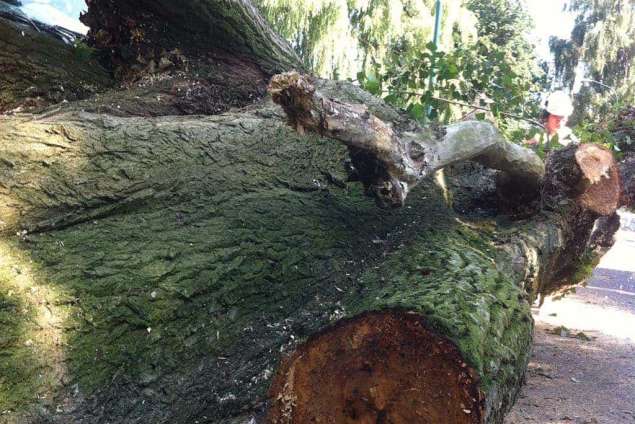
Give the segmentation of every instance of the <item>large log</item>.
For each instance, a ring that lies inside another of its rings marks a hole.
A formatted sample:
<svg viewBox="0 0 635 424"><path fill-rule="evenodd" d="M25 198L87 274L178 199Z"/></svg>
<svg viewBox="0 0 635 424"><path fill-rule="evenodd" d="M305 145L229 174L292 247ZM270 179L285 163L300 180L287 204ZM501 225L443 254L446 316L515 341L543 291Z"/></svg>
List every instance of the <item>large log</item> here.
<svg viewBox="0 0 635 424"><path fill-rule="evenodd" d="M527 294L553 271L553 258L567 250L577 228L567 227L571 209L546 211L524 226L493 226L493 221L471 223L448 210L441 190L431 183L422 183L413 191L407 207L389 212L375 207L358 185L345 183L345 149L327 140L295 135L285 128L281 112L267 102L250 111L205 118L121 118L77 112L40 119L2 117L0 201L6 245L13 257L29 257L35 285L56 292L59 299L45 306L66 316L64 354L71 370L63 379L59 399L75 400L65 391L75 387L87 400L56 416L62 422L130 422L141 418L158 422L185 422L197 419L218 422L246 414L267 412L269 381L283 353L293 351L298 342L308 341L283 365L277 377L269 420L275 421L289 411L300 414L300 399L323 399L314 405L325 414L336 391L314 384L315 369L338 374L337 364L350 364L349 385L341 389L337 411L349 417L380 416L412 423L419 412L434 417L450 409L459 422L499 422L517 393L528 358L532 325ZM288 369L297 370L295 388L323 387L325 392L289 392ZM395 385L404 375L419 376L413 386ZM324 83L333 96L343 94L342 84ZM348 344L349 357L331 343L336 338ZM419 404L406 415L401 401ZM303 368L293 361L318 355ZM368 96L358 91L357 101Z"/></svg>
<svg viewBox="0 0 635 424"><path fill-rule="evenodd" d="M83 99L114 85L110 75L92 58L88 49L81 46L74 47L34 27L34 24L12 21L0 14L0 113L15 110L28 110L66 101ZM9 7L0 2L0 9Z"/></svg>
<svg viewBox="0 0 635 424"><path fill-rule="evenodd" d="M2 120L2 205L5 239L13 256L29 256L36 285L60 294L53 311L65 310L64 351L71 369L64 381L69 392L75 383L87 400L72 412L58 416L61 422L131 422L138 418L158 422L190 422L197 419L218 422L255 410L265 411L269 380L283 353L333 324L370 325L366 318L399 317L411 342L425 343L411 351L391 351L398 339L378 347L374 359L386 364L389 382L393 356L440 346L426 364L432 371L445 352L445 366L463 380L470 397L466 398L445 379L447 390L457 390L458 402L447 401L467 422L498 421L515 396L527 360L532 328L528 303L522 290L494 265L499 253L489 244L492 237L456 220L435 185L422 185L406 209L384 212L366 198L360 186L343 184L346 150L325 140L295 136L285 129L280 114L270 106L251 112L207 118L110 118L87 115L70 115L29 122L14 118ZM436 412L447 404L423 397ZM364 367L382 371L372 360ZM446 388L433 395L446 397ZM16 231L24 241L16 242ZM360 413L355 405L350 414Z"/></svg>
<svg viewBox="0 0 635 424"><path fill-rule="evenodd" d="M540 197L545 205L527 221L513 222L491 218L472 220L447 207L443 190L429 179L418 180L402 209L378 209L359 184L347 182L347 148L326 138L299 134L286 126L283 111L266 99L246 109L213 116L115 116L71 103L54 114L0 116L0 319L9 329L0 340L3 349L0 409L9 422L107 423L167 422L305 422L313 417L338 422L373 421L424 422L450 416L454 422L500 422L518 392L529 356L532 326L529 304L537 295L559 288L576 268L579 244L584 245L594 218L601 212L585 194L606 180L582 168L572 148L547 167L548 188ZM317 91L341 104L364 104L375 119L400 127L420 128L395 111L350 84L316 80ZM99 4L123 7L114 22L148 8L155 22L168 17L148 2L135 2L136 10L111 0ZM137 98L109 92L103 97L118 96L123 110L132 111ZM197 11L218 11L219 2L185 2ZM445 132L420 129L430 136L431 145L441 145ZM565 180L551 178L550 168L571 170ZM105 24L107 35L120 26ZM106 13L92 3L90 13ZM204 25L205 12L194 20Z"/></svg>

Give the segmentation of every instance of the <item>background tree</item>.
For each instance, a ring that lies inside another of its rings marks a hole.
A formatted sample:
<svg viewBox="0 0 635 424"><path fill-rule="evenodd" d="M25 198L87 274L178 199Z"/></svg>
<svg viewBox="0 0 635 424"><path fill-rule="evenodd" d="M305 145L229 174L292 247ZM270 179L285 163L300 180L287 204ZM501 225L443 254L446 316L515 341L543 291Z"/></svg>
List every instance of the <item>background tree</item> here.
<svg viewBox="0 0 635 424"><path fill-rule="evenodd" d="M405 40L411 47L406 54L413 55L431 40L434 23L434 0L304 0L299 3L286 0L259 0L255 1L274 28L287 39L311 69L319 76L343 79L356 77L357 72L383 66L389 51L394 45ZM475 16L458 0L444 1L441 45L448 49L452 47L454 38L453 32L458 29L465 39L475 36Z"/></svg>
<svg viewBox="0 0 635 424"><path fill-rule="evenodd" d="M338 78L354 78L371 93L384 96L390 103L407 109L415 119L424 120L430 118L447 123L475 110L440 100L444 99L492 109L490 117L512 139L523 140L527 125L500 112L523 116L536 115L537 93L544 88L545 78L526 36L532 21L519 0L443 1L440 44L436 50L431 43L434 21L434 1L393 0L347 1L321 0L305 1L300 7L285 0L263 0L258 3L268 19L291 43L310 68L320 75ZM429 87L430 76L433 72L435 87ZM486 115L477 109L479 118Z"/></svg>
<svg viewBox="0 0 635 424"><path fill-rule="evenodd" d="M436 50L429 43L424 51L420 50L413 56L404 55L400 46L396 48L388 63L386 75L389 100L406 107L418 118L430 118L444 122L458 119L471 112L476 117L482 119L487 115L480 109L465 107L465 104L489 109L488 118L495 121L509 139L517 141L524 140L529 126L517 117L530 117L536 113L535 101L545 82L544 74L539 66L532 46L526 38L532 22L520 1L511 0L468 1L465 6L476 18L477 38L471 39L462 38L460 28L453 28L454 39L450 48ZM436 84L431 88L428 83L431 72L436 77ZM460 106L451 101L460 102Z"/></svg>
<svg viewBox="0 0 635 424"><path fill-rule="evenodd" d="M550 43L555 61L556 84L570 89L574 88L577 79L582 80L580 91L575 97L575 111L570 121L573 125L581 124L579 130L587 137L601 141L611 141L604 137L593 136L610 130L610 124L624 106L635 102L635 26L635 2L631 0L573 0L569 6L569 10L577 14L570 40L552 39Z"/></svg>

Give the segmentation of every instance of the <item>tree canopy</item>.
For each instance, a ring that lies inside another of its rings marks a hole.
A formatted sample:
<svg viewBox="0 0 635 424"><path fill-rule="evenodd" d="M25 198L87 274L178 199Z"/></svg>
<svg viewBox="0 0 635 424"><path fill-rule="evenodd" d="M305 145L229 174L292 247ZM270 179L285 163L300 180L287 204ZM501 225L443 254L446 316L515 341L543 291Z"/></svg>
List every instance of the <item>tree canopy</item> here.
<svg viewBox="0 0 635 424"><path fill-rule="evenodd" d="M406 40L412 47L411 54L418 49L422 49L431 38L434 24L434 0L303 0L299 2L287 0L259 0L255 1L274 28L289 41L313 71L322 77L353 78L360 69L384 63L391 47ZM465 39L475 36L475 15L458 1L445 2L442 21L441 46L452 48L455 30L459 31Z"/></svg>
<svg viewBox="0 0 635 424"><path fill-rule="evenodd" d="M582 85L576 99L576 114L571 118L574 124L595 116L599 119L606 121L606 115L612 109L620 109L623 104L632 104L635 100L635 74L633 70L635 66L635 0L573 0L569 6L569 10L577 14L570 40L552 39L550 43L554 55L557 83L572 90L576 81L576 70L581 71L580 77Z"/></svg>
<svg viewBox="0 0 635 424"><path fill-rule="evenodd" d="M513 138L519 124L500 112L522 115L535 113L531 106L544 84L543 72L538 65L533 47L526 37L532 21L519 0L457 1L443 1L439 46L431 44L435 13L433 0L305 0L300 7L285 0L261 0L259 4L274 27L289 40L310 68L319 75L343 79L355 79L371 93L382 96L391 103L407 109L418 120L434 119L448 122L476 110L456 105L461 103L492 108L493 114L489 116Z"/></svg>

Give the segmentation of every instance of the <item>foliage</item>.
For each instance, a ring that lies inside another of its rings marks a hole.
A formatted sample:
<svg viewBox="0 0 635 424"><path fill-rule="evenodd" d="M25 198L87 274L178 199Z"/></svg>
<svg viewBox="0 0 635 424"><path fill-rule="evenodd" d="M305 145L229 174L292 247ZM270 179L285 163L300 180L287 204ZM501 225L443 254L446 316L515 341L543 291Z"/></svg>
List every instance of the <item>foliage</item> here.
<svg viewBox="0 0 635 424"><path fill-rule="evenodd" d="M446 51L437 48L429 42L425 49L417 51L404 39L392 46L391 52L383 66L384 74L378 77L381 68L377 66L373 73L359 74L363 87L376 94L387 93L386 100L398 106L405 107L415 119L425 121L429 119L446 123L464 117L466 112L478 119L492 119L513 141L523 141L534 128L528 128L516 116L534 116L538 112L535 100L546 81L533 55L533 48L527 41L524 34L531 22L518 2L511 0L491 0L487 2L467 2L478 18L478 41L464 41L455 30L453 48ZM480 108L488 109L487 114Z"/></svg>
<svg viewBox="0 0 635 424"><path fill-rule="evenodd" d="M581 88L575 99L575 111L570 120L573 124L580 124L579 132L584 132L590 121L595 126L602 125L600 121L608 122L624 104L633 104L635 100L635 74L631 71L635 66L635 2L631 0L573 0L568 9L577 14L576 22L571 34L571 40L552 39L550 43L555 61L555 71L558 81L563 87L574 88L577 70L583 70L585 75Z"/></svg>
<svg viewBox="0 0 635 424"><path fill-rule="evenodd" d="M287 39L314 72L323 77L338 79L354 78L359 70L368 70L377 65L381 66L394 43L405 39L413 48L412 54L431 39L434 22L434 0L255 0L272 27ZM475 36L475 16L463 6L460 0L444 1L445 7L443 15L441 45L450 48L453 43L453 28L459 28L464 39Z"/></svg>
<svg viewBox="0 0 635 424"><path fill-rule="evenodd" d="M80 40L76 41L73 47L73 54L77 60L87 62L92 58L96 56L97 50L87 45L84 41L80 39Z"/></svg>
<svg viewBox="0 0 635 424"><path fill-rule="evenodd" d="M287 38L317 74L328 77L355 79L371 93L384 96L388 102L407 109L415 119L448 122L470 114L479 119L491 119L512 139L519 141L527 137L527 125L508 115L536 116L538 109L535 101L546 80L534 57L533 48L526 38L531 22L520 0L504 0L470 1L450 0L443 1L440 42L437 48L431 43L434 21L434 0L303 0L299 3L288 0L259 0L258 4L274 27ZM458 103L491 109L488 113Z"/></svg>
<svg viewBox="0 0 635 424"><path fill-rule="evenodd" d="M353 58L358 57L357 47L353 36L348 17L348 9L346 0L255 0L272 27L276 29L280 35L287 39L309 68L318 74L325 77L333 77L350 74L355 68Z"/></svg>
<svg viewBox="0 0 635 424"><path fill-rule="evenodd" d="M596 120L588 119L582 121L574 128L579 137L585 141L600 144L610 149L620 156L622 152L635 150L635 106L626 107L621 103L617 102L611 104L611 108L608 113L603 116L603 119Z"/></svg>

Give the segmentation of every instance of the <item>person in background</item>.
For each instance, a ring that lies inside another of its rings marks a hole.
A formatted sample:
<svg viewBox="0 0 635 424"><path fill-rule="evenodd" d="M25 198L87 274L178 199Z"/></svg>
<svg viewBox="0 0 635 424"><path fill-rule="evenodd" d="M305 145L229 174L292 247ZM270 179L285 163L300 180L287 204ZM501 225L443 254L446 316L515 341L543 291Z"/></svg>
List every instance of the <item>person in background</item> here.
<svg viewBox="0 0 635 424"><path fill-rule="evenodd" d="M570 128L565 125L567 119L573 111L573 105L569 96L561 90L550 94L546 101L542 116L542 120L544 127L544 132L538 134L524 143L531 146L540 145L552 146L552 144L557 142L560 146L565 146L571 143L579 143L579 141Z"/></svg>

